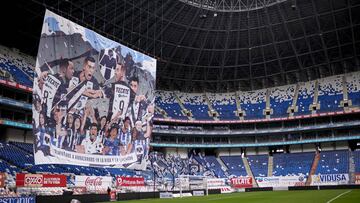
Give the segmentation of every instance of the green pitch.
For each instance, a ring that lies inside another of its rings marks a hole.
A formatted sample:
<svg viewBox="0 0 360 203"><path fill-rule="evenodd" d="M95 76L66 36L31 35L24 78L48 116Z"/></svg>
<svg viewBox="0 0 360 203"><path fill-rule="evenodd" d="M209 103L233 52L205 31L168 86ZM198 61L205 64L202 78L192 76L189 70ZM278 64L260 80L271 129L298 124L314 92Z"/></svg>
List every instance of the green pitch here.
<svg viewBox="0 0 360 203"><path fill-rule="evenodd" d="M211 195L204 197L191 197L168 199L150 199L140 200L122 201L120 202L133 203L248 203L267 203L271 202L280 203L360 203L360 190L352 189L344 190L331 190L309 191L280 191L258 192L236 193L229 194Z"/></svg>

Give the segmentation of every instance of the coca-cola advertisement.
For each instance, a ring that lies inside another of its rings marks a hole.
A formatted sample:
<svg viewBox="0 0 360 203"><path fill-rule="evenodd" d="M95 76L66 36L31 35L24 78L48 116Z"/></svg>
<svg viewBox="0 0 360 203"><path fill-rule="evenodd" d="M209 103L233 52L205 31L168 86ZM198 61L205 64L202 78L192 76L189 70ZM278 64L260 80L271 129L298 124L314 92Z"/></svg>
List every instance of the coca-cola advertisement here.
<svg viewBox="0 0 360 203"><path fill-rule="evenodd" d="M232 187L235 188L248 188L252 187L252 178L250 177L236 177L238 178L234 178L230 179Z"/></svg>
<svg viewBox="0 0 360 203"><path fill-rule="evenodd" d="M16 176L16 186L19 187L66 187L66 177L65 175L45 174L30 174L18 173Z"/></svg>
<svg viewBox="0 0 360 203"><path fill-rule="evenodd" d="M78 187L85 187L87 191L106 191L108 187L111 187L112 183L112 177L104 176L75 176L75 186Z"/></svg>
<svg viewBox="0 0 360 203"><path fill-rule="evenodd" d="M146 185L143 177L129 177L117 176L116 179L116 186L118 187L122 186L123 187L138 187Z"/></svg>

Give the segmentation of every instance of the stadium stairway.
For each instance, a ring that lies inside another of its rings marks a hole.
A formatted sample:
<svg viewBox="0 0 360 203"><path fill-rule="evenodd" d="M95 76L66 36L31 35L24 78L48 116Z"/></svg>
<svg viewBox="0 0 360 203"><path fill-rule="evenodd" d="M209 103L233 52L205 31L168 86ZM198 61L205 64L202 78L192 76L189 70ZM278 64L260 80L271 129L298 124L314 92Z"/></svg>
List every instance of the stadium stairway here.
<svg viewBox="0 0 360 203"><path fill-rule="evenodd" d="M269 178L271 176L273 176L273 156L269 156L268 161L268 174Z"/></svg>
<svg viewBox="0 0 360 203"><path fill-rule="evenodd" d="M157 106L155 106L155 111L161 115L165 118L166 118L167 120L168 116L165 110L164 110Z"/></svg>
<svg viewBox="0 0 360 203"><path fill-rule="evenodd" d="M182 112L184 116L185 116L190 120L194 120L193 116L191 111L185 108L185 107L178 96L176 92L174 92L174 93L176 100L181 108L182 109L181 113Z"/></svg>
<svg viewBox="0 0 360 203"><path fill-rule="evenodd" d="M354 155L352 151L350 151L349 154L349 172L350 184L355 184L355 162Z"/></svg>
<svg viewBox="0 0 360 203"><path fill-rule="evenodd" d="M312 114L316 114L319 109L321 108L319 102L318 103L319 87L319 81L317 80L316 79L315 84L314 95L313 102L310 106L311 115Z"/></svg>
<svg viewBox="0 0 360 203"><path fill-rule="evenodd" d="M298 110L297 103L299 91L299 84L296 84L295 89L294 97L293 98L292 105L288 108L287 112L289 115L289 117L293 117L294 116L294 112L297 112Z"/></svg>
<svg viewBox="0 0 360 203"><path fill-rule="evenodd" d="M254 176L249 165L248 161L246 157L243 157L242 160L243 162L248 176L252 178L253 182L253 187L258 187L258 185Z"/></svg>
<svg viewBox="0 0 360 203"><path fill-rule="evenodd" d="M218 116L219 118L219 113L213 108L211 103L205 92L203 95L203 97L208 107L209 111L208 113L210 117L211 117L215 120L217 121L219 120Z"/></svg>
<svg viewBox="0 0 360 203"><path fill-rule="evenodd" d="M306 186L310 186L310 185L312 181L311 179L312 175L314 175L318 167L319 161L321 157L320 158L320 153L318 152L316 152L316 155L315 155L313 163L308 177L305 184Z"/></svg>
<svg viewBox="0 0 360 203"><path fill-rule="evenodd" d="M245 111L243 111L241 110L241 106L239 98L239 92L235 92L235 98L237 110L237 111L236 113L238 117L240 112L242 112L243 117L242 115L242 117L240 117L239 116L240 120L244 120L245 115Z"/></svg>
<svg viewBox="0 0 360 203"><path fill-rule="evenodd" d="M349 100L348 93L348 84L346 78L347 78L345 74L342 77L343 95L343 99L344 100L340 101L340 106L343 107L344 111L348 111L352 109L349 107L353 106L351 104L351 100ZM345 104L346 102L346 106Z"/></svg>
<svg viewBox="0 0 360 203"><path fill-rule="evenodd" d="M266 107L263 111L263 115L264 114L266 119L270 119L272 114L273 114L273 109L271 109L270 104L270 89L269 87L266 91L266 100L265 98L266 103Z"/></svg>
<svg viewBox="0 0 360 203"><path fill-rule="evenodd" d="M229 168L227 167L220 157L221 156L217 157L216 158L216 159L223 169L224 171L228 171Z"/></svg>

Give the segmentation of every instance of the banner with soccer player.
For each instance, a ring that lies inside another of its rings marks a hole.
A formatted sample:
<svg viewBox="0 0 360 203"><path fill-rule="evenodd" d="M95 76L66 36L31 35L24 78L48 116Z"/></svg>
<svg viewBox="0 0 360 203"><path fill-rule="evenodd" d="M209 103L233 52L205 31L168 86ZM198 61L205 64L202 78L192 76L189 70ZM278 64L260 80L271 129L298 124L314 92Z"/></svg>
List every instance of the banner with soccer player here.
<svg viewBox="0 0 360 203"><path fill-rule="evenodd" d="M68 20L47 10L44 19L35 69L35 74L33 90L33 113L34 155L36 164L49 164L54 163L106 167L112 167L138 169L145 169L149 150L149 145L153 124L156 70L156 60L150 57L104 37L95 32Z"/></svg>

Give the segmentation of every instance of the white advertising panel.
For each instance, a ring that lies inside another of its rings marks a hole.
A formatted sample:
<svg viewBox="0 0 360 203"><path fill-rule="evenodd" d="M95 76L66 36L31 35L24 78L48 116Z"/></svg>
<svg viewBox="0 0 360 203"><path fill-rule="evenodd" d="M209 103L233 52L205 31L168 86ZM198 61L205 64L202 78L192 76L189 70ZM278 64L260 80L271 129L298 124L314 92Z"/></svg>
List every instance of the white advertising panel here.
<svg viewBox="0 0 360 203"><path fill-rule="evenodd" d="M282 176L276 177L278 176L274 176L270 177L257 177L255 178L260 188L261 187L279 187L298 186L304 186L306 181L306 178L303 176Z"/></svg>
<svg viewBox="0 0 360 203"><path fill-rule="evenodd" d="M87 191L106 191L108 187L111 187L112 185L112 177L104 176L75 176L75 186L78 187L82 187L86 188Z"/></svg>
<svg viewBox="0 0 360 203"><path fill-rule="evenodd" d="M322 174L318 175L313 175L312 177L312 181L311 185L337 185L348 184L349 182L349 175L347 174Z"/></svg>

